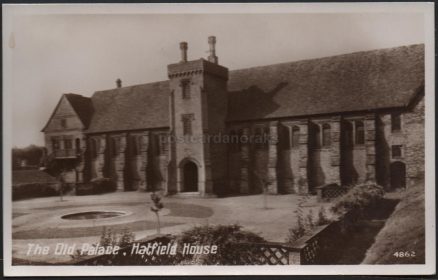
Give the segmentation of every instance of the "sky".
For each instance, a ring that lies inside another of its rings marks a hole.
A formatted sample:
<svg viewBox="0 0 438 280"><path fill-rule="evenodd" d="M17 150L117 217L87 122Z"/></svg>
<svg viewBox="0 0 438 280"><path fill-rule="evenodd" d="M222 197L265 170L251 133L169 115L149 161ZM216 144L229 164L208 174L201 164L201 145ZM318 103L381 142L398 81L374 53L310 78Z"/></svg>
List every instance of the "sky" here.
<svg viewBox="0 0 438 280"><path fill-rule="evenodd" d="M124 86L167 80L167 64L179 62L179 42L188 41L188 60L208 57L207 37L213 35L217 37L216 51L220 64L229 68L230 70L348 53L359 51L413 44L424 43L424 28L423 15L412 13L346 13L314 14L290 13L285 14L104 14L22 15L11 17L10 30L4 30L3 35L8 41L11 66L6 70L10 75L8 91L4 94L10 94L12 104L3 104L12 108L12 146L23 147L31 144L44 145L44 139L41 131L63 93L75 93L90 97L95 91L115 88L115 79L120 78Z"/></svg>

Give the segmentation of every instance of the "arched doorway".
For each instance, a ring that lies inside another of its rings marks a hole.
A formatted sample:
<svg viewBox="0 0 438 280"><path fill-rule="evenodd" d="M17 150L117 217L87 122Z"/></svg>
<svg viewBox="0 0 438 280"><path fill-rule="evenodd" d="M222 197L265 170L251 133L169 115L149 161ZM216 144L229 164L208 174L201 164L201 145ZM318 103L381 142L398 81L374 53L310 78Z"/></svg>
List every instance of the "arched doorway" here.
<svg viewBox="0 0 438 280"><path fill-rule="evenodd" d="M394 189L401 188L405 188L406 186L406 169L405 164L399 161L396 161L391 164L390 168L390 172L391 188Z"/></svg>
<svg viewBox="0 0 438 280"><path fill-rule="evenodd" d="M183 179L184 177L183 184L183 192L197 192L198 190L198 170L197 166L194 162L190 161L189 161L184 164L183 169Z"/></svg>

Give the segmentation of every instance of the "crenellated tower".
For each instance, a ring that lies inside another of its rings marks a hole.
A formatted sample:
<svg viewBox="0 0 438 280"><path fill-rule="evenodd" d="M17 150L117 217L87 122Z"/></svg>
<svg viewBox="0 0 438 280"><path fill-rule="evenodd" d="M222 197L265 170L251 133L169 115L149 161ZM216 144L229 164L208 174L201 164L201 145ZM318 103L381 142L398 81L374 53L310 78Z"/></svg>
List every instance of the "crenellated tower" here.
<svg viewBox="0 0 438 280"><path fill-rule="evenodd" d="M227 113L227 91L228 69L218 64L215 47L216 38L212 35L208 40L210 47L210 53L208 59L187 60L188 43L180 42L181 62L168 65L168 75L170 82L170 125L171 129L170 138L171 155L170 172L175 172L168 177L175 178L176 182L169 182L168 193L197 193L203 196L220 192L226 183L226 144L221 141L220 135L225 133L225 120Z"/></svg>

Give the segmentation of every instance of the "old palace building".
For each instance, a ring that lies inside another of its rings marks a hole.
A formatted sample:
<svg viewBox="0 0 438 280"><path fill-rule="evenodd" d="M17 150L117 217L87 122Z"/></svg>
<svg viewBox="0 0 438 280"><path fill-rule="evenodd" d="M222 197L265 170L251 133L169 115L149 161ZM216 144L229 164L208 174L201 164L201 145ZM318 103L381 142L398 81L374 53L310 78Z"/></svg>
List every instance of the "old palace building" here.
<svg viewBox="0 0 438 280"><path fill-rule="evenodd" d="M317 186L334 183L345 186L372 180L389 189L406 187L422 180L424 173L424 45L412 45L230 71L219 63L215 48L216 39L212 36L208 40L211 49L207 59L187 60L187 42L180 43L181 61L168 65L168 80L125 87L117 80L117 88L96 92L90 97L64 93L43 130L49 156L68 166L67 181L73 183L86 183L97 178L109 178L117 183L118 190L163 190L168 194L187 192L203 195L216 194L260 193L266 181L270 181L269 189L271 193L312 193ZM205 135L225 135L241 141L190 141ZM250 136L259 136L269 134L269 141L242 141Z"/></svg>

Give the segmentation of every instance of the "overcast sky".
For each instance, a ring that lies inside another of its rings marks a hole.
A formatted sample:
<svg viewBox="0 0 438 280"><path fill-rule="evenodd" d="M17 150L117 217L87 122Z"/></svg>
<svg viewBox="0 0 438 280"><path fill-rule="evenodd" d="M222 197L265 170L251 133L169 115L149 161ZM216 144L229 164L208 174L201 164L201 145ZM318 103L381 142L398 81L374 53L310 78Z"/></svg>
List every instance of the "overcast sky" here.
<svg viewBox="0 0 438 280"><path fill-rule="evenodd" d="M11 69L5 69L12 74L10 93L13 98L12 110L13 146L23 147L32 144L44 145L43 135L40 131L48 120L62 93L75 93L90 96L96 91L115 87L115 79L121 78L124 86L163 80L167 80L166 65L179 61L179 41L187 41L189 46L188 55L190 59L206 58L208 48L207 37L214 34L217 38L217 53L220 63L230 69L236 69L368 50L420 43L424 43L423 18L422 14L267 14L249 15L240 14L220 15L216 14L202 15L56 15L18 16L13 19L11 30L3 33L11 48Z"/></svg>

